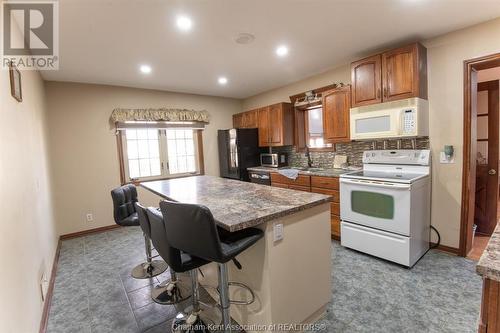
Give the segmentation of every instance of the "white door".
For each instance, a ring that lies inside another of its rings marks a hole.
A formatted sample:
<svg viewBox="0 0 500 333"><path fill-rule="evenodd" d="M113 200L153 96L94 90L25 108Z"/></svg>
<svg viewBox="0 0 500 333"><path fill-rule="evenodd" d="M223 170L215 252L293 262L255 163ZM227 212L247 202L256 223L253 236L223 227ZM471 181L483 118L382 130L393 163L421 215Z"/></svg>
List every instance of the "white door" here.
<svg viewBox="0 0 500 333"><path fill-rule="evenodd" d="M341 203L340 212L342 220L399 234L409 236L410 232L411 184L389 183L377 181L350 179L340 179L340 192Z"/></svg>

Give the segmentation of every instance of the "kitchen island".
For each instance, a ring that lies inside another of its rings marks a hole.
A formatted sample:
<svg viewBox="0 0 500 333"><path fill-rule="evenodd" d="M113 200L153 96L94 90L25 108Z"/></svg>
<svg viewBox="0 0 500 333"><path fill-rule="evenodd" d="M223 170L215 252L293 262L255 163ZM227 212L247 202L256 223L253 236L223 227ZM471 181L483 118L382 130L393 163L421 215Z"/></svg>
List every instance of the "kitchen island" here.
<svg viewBox="0 0 500 333"><path fill-rule="evenodd" d="M204 205L210 209L218 225L229 231L235 231L251 227L261 228L265 233L264 238L240 255L238 259L243 267L240 271L233 265L229 264L229 280L246 284L255 292L255 302L249 306L231 305L231 316L249 332L256 331L271 330L272 325L284 325L312 323L322 316L331 297L331 281L330 196L279 188L208 176L197 176L192 177L146 182L140 185L164 199ZM217 268L214 263L202 267L203 276L199 279L201 283L213 287L217 287ZM233 299L244 299L250 296L240 289L231 288L229 296ZM274 236L274 225L283 224L283 238L277 241ZM287 332L286 326L281 329L276 326L274 330ZM211 287L207 289L213 297L217 297Z"/></svg>
<svg viewBox="0 0 500 333"><path fill-rule="evenodd" d="M500 332L500 224L497 225L476 267L477 272L483 277L483 285L482 300L479 327L477 332L481 333L492 332Z"/></svg>

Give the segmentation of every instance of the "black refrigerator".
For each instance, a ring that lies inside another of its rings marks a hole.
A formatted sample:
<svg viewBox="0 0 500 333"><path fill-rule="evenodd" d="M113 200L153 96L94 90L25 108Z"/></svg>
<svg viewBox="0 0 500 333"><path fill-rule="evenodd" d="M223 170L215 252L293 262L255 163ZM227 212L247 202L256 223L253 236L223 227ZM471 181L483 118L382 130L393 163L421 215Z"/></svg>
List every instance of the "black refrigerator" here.
<svg viewBox="0 0 500 333"><path fill-rule="evenodd" d="M258 129L229 129L227 130L218 130L218 146L219 154L220 176L226 178L236 179L244 181L250 181L248 174L247 168L261 165L260 164L260 154L262 150L258 145Z"/></svg>

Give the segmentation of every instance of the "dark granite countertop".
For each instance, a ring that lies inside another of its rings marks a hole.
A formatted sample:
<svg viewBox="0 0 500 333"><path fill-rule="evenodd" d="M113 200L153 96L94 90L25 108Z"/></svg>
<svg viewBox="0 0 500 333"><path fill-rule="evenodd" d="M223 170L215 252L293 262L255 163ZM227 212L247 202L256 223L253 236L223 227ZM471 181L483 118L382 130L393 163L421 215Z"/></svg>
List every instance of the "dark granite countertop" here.
<svg viewBox="0 0 500 333"><path fill-rule="evenodd" d="M141 183L141 186L164 198L179 202L199 204L204 205L210 209L218 224L225 229L232 232L250 227L331 201L332 197L326 195L280 188L211 176L196 176L191 177L145 182Z"/></svg>
<svg viewBox="0 0 500 333"><path fill-rule="evenodd" d="M493 233L484 252L483 253L476 267L477 272L485 278L493 280L500 281L500 224L497 224L496 228Z"/></svg>
<svg viewBox="0 0 500 333"><path fill-rule="evenodd" d="M355 171L356 170L335 169L331 168L333 169L311 170L313 171L305 170L299 170L299 174L304 175L314 176L331 177L338 177L341 175L346 173ZM246 169L249 171L258 171L277 172L278 170L277 168L265 167L251 167ZM284 168L279 168L282 169L292 169L295 167L282 167Z"/></svg>

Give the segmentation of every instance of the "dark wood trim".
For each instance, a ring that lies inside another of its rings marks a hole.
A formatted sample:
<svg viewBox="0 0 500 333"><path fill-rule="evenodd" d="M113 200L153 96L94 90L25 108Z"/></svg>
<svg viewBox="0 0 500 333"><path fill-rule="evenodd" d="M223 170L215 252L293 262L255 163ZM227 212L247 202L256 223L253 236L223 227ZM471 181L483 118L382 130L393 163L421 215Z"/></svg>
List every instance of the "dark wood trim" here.
<svg viewBox="0 0 500 333"><path fill-rule="evenodd" d="M449 253L456 255L459 255L459 249L454 247L451 247L443 245L439 245L438 247L434 248L434 249ZM434 245L436 244L431 242L430 245L431 247L436 246Z"/></svg>
<svg viewBox="0 0 500 333"><path fill-rule="evenodd" d="M331 239L333 239L337 241L338 241L342 240L339 238L341 237L333 234L331 234Z"/></svg>
<svg viewBox="0 0 500 333"><path fill-rule="evenodd" d="M120 181L121 185L123 185L127 183L125 173L124 157L122 136L123 137L122 131L117 131L116 136L117 145L117 149L119 165L120 177Z"/></svg>
<svg viewBox="0 0 500 333"><path fill-rule="evenodd" d="M197 130L197 141L199 168L199 173L200 175L204 175L205 173L204 154L203 141L203 131L201 130Z"/></svg>
<svg viewBox="0 0 500 333"><path fill-rule="evenodd" d="M49 284L43 307L42 315L39 329L39 333L45 333L47 329L49 314L53 295L55 280L58 264L60 253L61 244L61 240L59 238L58 242L53 262Z"/></svg>
<svg viewBox="0 0 500 333"><path fill-rule="evenodd" d="M488 81L478 82L478 91L487 91L495 89L498 85L499 80L492 80Z"/></svg>
<svg viewBox="0 0 500 333"><path fill-rule="evenodd" d="M488 113L484 113L486 114L477 114L477 118L478 117L488 116Z"/></svg>
<svg viewBox="0 0 500 333"><path fill-rule="evenodd" d="M460 225L459 255L465 257L471 245L472 233L472 227L474 216L473 211L475 196L475 186L471 186L471 181L475 181L473 176L475 172L475 160L476 156L471 156L473 152L471 145L471 141L476 138L471 138L472 108L472 102L471 89L472 71L476 71L500 66L500 53L490 55L471 59L464 61L464 79L463 83L464 95L463 105L464 103L463 119L464 123L463 128L463 153L462 176L461 220Z"/></svg>
<svg viewBox="0 0 500 333"><path fill-rule="evenodd" d="M121 228L121 226L115 224L113 225L105 226L81 231L62 235L60 236L60 240L65 240L69 239L76 238L92 234L99 233L118 228Z"/></svg>

